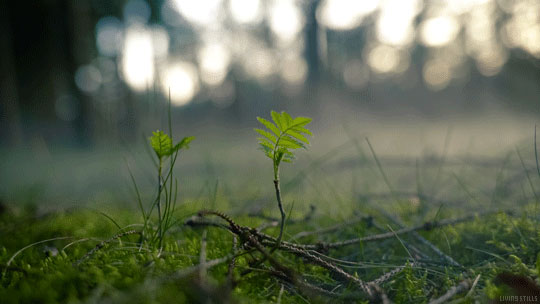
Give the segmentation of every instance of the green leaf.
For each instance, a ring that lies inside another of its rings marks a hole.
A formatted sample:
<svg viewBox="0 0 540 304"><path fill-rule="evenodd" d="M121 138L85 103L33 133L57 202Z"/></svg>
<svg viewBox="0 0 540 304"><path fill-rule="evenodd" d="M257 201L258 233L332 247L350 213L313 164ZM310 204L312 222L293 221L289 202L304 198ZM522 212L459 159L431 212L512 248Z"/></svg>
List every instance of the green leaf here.
<svg viewBox="0 0 540 304"><path fill-rule="evenodd" d="M279 129L281 131L283 131L285 127L282 123L282 119L280 114L274 111L271 111L271 113L272 119Z"/></svg>
<svg viewBox="0 0 540 304"><path fill-rule="evenodd" d="M293 124L296 125L300 126L304 126L311 122L312 120L311 118L303 117L298 117L294 119Z"/></svg>
<svg viewBox="0 0 540 304"><path fill-rule="evenodd" d="M293 121L292 117L286 112L284 110L281 114L282 120L286 126L287 127L291 126L293 125Z"/></svg>
<svg viewBox="0 0 540 304"><path fill-rule="evenodd" d="M176 144L173 150L173 152L181 149L189 149L189 145L195 138L194 136L190 136L188 137L184 137L180 142Z"/></svg>
<svg viewBox="0 0 540 304"><path fill-rule="evenodd" d="M281 131L271 122L266 120L263 118L257 117L257 120L267 128L273 132L276 136L276 137L280 135Z"/></svg>
<svg viewBox="0 0 540 304"><path fill-rule="evenodd" d="M162 157L171 155L172 151L172 141L170 137L162 131L158 130L159 131L153 132L153 136L150 137L150 143L155 152L158 157L159 158L163 158Z"/></svg>
<svg viewBox="0 0 540 304"><path fill-rule="evenodd" d="M282 137L281 137L280 141L278 144L279 147L283 147L293 149L303 148L304 146L300 143L288 137L284 136Z"/></svg>
<svg viewBox="0 0 540 304"><path fill-rule="evenodd" d="M290 129L298 132L301 132L311 136L313 136L312 132L306 128L305 128L301 126L296 126Z"/></svg>
<svg viewBox="0 0 540 304"><path fill-rule="evenodd" d="M262 135L268 139L273 143L275 144L277 139L276 138L275 136L268 132L257 128L253 129L258 133Z"/></svg>
<svg viewBox="0 0 540 304"><path fill-rule="evenodd" d="M300 133L292 130L288 130L287 133L290 136L305 143L306 144L310 144L310 143L305 136L304 136Z"/></svg>
<svg viewBox="0 0 540 304"><path fill-rule="evenodd" d="M271 150L273 150L275 145L270 142L265 138L258 138L259 142L259 143L261 146L269 148Z"/></svg>
<svg viewBox="0 0 540 304"><path fill-rule="evenodd" d="M273 151L273 147L271 147L262 143L260 143L261 150L265 152L265 156L266 155L271 158L272 158Z"/></svg>
<svg viewBox="0 0 540 304"><path fill-rule="evenodd" d="M258 133L264 137L258 138L262 149L266 155L274 160L274 166L279 166L281 161L287 162L291 162L294 158L293 150L305 147L310 143L307 136L313 134L305 126L311 122L312 118L301 117L293 118L286 112L279 113L275 111L271 111L272 122L259 117L257 117L258 121L266 127L270 132L260 129L253 129Z"/></svg>

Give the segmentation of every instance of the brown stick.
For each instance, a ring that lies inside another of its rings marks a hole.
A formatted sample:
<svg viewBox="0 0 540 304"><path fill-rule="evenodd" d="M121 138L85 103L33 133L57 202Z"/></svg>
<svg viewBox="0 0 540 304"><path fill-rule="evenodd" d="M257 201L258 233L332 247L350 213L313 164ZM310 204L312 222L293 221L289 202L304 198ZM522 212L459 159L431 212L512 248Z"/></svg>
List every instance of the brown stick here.
<svg viewBox="0 0 540 304"><path fill-rule="evenodd" d="M454 286L447 291L444 295L436 299L429 302L429 304L441 304L449 300L456 295L469 289L471 285L471 284L470 280L466 279L458 284L458 285Z"/></svg>

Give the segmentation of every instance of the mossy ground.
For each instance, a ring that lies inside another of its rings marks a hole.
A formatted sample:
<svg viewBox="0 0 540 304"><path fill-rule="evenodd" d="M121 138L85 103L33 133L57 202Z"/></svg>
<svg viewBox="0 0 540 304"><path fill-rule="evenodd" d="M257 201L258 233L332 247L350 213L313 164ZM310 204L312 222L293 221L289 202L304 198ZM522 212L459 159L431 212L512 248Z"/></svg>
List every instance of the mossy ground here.
<svg viewBox="0 0 540 304"><path fill-rule="evenodd" d="M75 265L99 243L116 235L122 227L136 230L141 228L142 221L133 192L129 191L129 179L109 186L118 189L105 196L96 196L97 190L82 188L77 197L91 197L77 205L92 207L66 207L67 195L74 187L53 184L56 195L43 198L44 191L26 191L34 189L31 182L26 189L20 183L11 185L18 193L4 199L0 213L0 303L7 303L277 303L366 303L368 299L351 280L347 280L305 258L280 250L272 254L278 262L298 274L302 281L333 294L309 292L277 277L268 261L260 265L252 262L262 256L255 251L236 257L232 285L228 259L209 268L206 275L197 268L201 259L202 236L206 233L206 261L214 261L233 254L233 233L220 227L184 225L201 209L222 210L240 225L256 228L266 226L279 216L274 196L270 169L263 165L251 168L252 164L235 165L209 161L183 166L187 161L183 159L178 168L180 198L173 217L177 222L166 235L162 253L150 244L140 245L137 234L116 239ZM426 303L441 296L466 279L470 282L469 288L451 297L453 303L482 303L515 294L517 290L496 280L500 273L512 273L539 283L540 209L537 191L540 181L535 172L534 151L523 149L524 165L512 151L501 158L447 158L430 155L418 160L399 157L379 157L381 168L369 156L369 151L350 144L348 151L341 147L312 158L308 157L282 170L282 188L285 208L289 217L285 228L284 241L308 244L328 243L399 230L400 226L391 217L398 217L407 228L445 219L453 219L488 210L501 211L429 230L421 229L417 232L443 253L461 265L454 266L408 232L373 242L364 242L325 251L323 257L356 278L369 282L399 267L404 269L378 285L394 303ZM147 209L155 191L150 169L137 176L144 204ZM276 237L279 230L272 225L262 231ZM95 166L86 166L83 171L108 172ZM218 218L207 218L218 223L227 224ZM371 215L372 221L360 219Z"/></svg>
<svg viewBox="0 0 540 304"><path fill-rule="evenodd" d="M222 263L210 269L203 285L198 272L178 274L199 264L203 230L207 230L206 259L211 260L229 255L232 250L232 233L216 227L192 227L178 224L167 236L162 254L158 255L158 250L138 246L138 235L128 236L110 243L77 266L73 265L101 240L108 239L119 230L110 220L96 212L82 209L38 215L35 210L9 208L0 216L0 230L3 236L0 245L0 263L2 270L0 297L3 303L45 303L68 302L99 303L184 303L205 302L210 299L219 304L227 299L239 303L276 302L280 296L281 303L288 303L341 301L340 299L311 294L307 296L294 287L271 276L261 268L255 269L249 264L252 256L246 255L237 259L235 271L236 285L231 287L228 280L228 263ZM506 287L495 284L493 280L498 273L507 272L523 275L534 279L538 278L537 254L540 250L540 238L537 221L526 212L516 215L500 213L457 224L419 233L464 266L460 267L450 266L425 248L420 248L433 258L429 263L407 267L400 273L380 285L395 303L424 303L443 294L464 279L481 276L473 291L455 296L465 303L484 302L512 292ZM414 243L414 239L406 234L393 238L330 250L327 254L342 261L336 263L351 273L367 282L395 268L413 261L401 241ZM277 251L276 255L281 262L304 276L305 280L328 290L333 290L344 295L354 293L355 285L341 281L324 269L292 255ZM364 221L359 221L331 232L312 235L301 239L305 243L337 241L381 232ZM331 226L341 222L316 212L306 221L294 221L286 227L289 238L296 233ZM133 211L113 210L108 213L121 226L139 222L139 214ZM268 221L257 217L242 216L234 219L241 224L256 227ZM8 260L20 249L29 244L58 237L69 238L40 243L19 253L7 267ZM186 217L194 211L192 207L185 206L178 211ZM374 215L381 224L397 227L380 216ZM457 217L461 215L445 212L444 217ZM302 215L293 213L292 219L302 219ZM249 274L241 275L246 269L254 269ZM276 229L268 229L268 234L276 234ZM351 298L343 298L342 302L349 302ZM282 284L285 290L279 296ZM527 209L535 210L533 204Z"/></svg>

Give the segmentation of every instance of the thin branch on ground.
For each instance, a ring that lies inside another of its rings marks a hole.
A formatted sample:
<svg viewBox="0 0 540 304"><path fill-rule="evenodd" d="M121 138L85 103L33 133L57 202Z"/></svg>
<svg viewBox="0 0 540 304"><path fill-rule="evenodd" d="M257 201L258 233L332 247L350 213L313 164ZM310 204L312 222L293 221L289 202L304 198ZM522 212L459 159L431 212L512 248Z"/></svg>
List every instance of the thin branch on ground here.
<svg viewBox="0 0 540 304"><path fill-rule="evenodd" d="M258 227L255 229L258 231L262 231L266 229L271 227L275 227L279 225L279 222L277 221L271 221L262 224Z"/></svg>
<svg viewBox="0 0 540 304"><path fill-rule="evenodd" d="M433 251L440 257L447 261L449 264L458 267L462 267L462 265L457 262L451 257L442 252L439 248L430 242L415 231L412 231L412 236L420 242L431 249ZM380 212L384 214L397 225L401 228L405 228L406 227L402 221L398 218L394 216L383 210L379 210Z"/></svg>
<svg viewBox="0 0 540 304"><path fill-rule="evenodd" d="M299 248L315 250L337 248L364 242L376 241L395 237L396 233L398 235L422 230L427 231L445 226L458 224L472 220L477 217L481 216L485 216L501 212L512 214L512 211L484 211L486 212L473 213L460 218L439 220L434 222L429 221L417 226L399 229L393 232L382 233L358 238L355 238L343 241L331 243L307 244L298 244L283 242L285 244Z"/></svg>
<svg viewBox="0 0 540 304"><path fill-rule="evenodd" d="M282 246L279 248L283 248L288 251L306 259L307 261L318 265L331 271L347 281L354 283L360 287L360 289L371 297L373 294L371 288L365 282L360 279L349 274L334 264L328 261L324 260L319 257L312 254L305 250L293 247L287 245L282 243Z"/></svg>
<svg viewBox="0 0 540 304"><path fill-rule="evenodd" d="M372 283L371 282L370 286L374 292L374 298L379 300L382 304L390 304L392 303L385 292L384 291L378 284Z"/></svg>
<svg viewBox="0 0 540 304"><path fill-rule="evenodd" d="M95 253L100 250L108 244L112 242L125 236L136 234L141 234L141 231L134 230L130 230L128 231L122 232L115 235L107 240L101 242L88 252L82 257L73 264L76 266L78 266L84 261L90 257Z"/></svg>
<svg viewBox="0 0 540 304"><path fill-rule="evenodd" d="M385 273L378 278L372 281L368 282L368 284L372 284L379 285L390 279L402 271L409 265L412 267L413 267L417 264L413 263L409 263L409 264L404 265L393 269Z"/></svg>
<svg viewBox="0 0 540 304"><path fill-rule="evenodd" d="M471 285L470 279L466 279L458 284L458 285L452 287L442 296L436 299L429 302L429 304L440 304L444 303L449 300L456 295L465 291L469 289Z"/></svg>
<svg viewBox="0 0 540 304"><path fill-rule="evenodd" d="M199 269L199 278L201 282L207 281L206 280L206 255L207 235L207 231L206 228L203 232L201 239L200 253L199 260L199 264L201 265Z"/></svg>
<svg viewBox="0 0 540 304"><path fill-rule="evenodd" d="M373 217L367 216L361 216L345 222L331 226L314 230L312 231L303 231L296 234L291 238L293 240L309 236L316 234L318 235L332 232L343 229L344 228L351 225L364 221L371 221Z"/></svg>

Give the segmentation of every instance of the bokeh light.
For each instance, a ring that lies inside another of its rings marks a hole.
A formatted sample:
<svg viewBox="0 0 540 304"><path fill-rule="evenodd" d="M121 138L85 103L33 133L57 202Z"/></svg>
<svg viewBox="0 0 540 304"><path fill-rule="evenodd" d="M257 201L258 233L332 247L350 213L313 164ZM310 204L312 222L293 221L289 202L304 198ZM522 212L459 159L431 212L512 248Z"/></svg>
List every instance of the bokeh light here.
<svg viewBox="0 0 540 304"><path fill-rule="evenodd" d="M379 1L375 0L358 1L356 0L324 0L321 4L317 13L318 21L330 29L337 30L349 30L355 28L360 25L364 17L377 9Z"/></svg>
<svg viewBox="0 0 540 304"><path fill-rule="evenodd" d="M167 64L163 69L163 75L161 76L162 82L162 89L166 97L170 93L171 101L173 105L180 106L185 105L190 102L198 91L199 87L197 71L194 65L188 62L183 61L179 61L171 64Z"/></svg>
<svg viewBox="0 0 540 304"><path fill-rule="evenodd" d="M380 42L395 46L403 46L412 42L414 37L414 32L413 21L416 16L422 9L422 2L418 0L386 0L381 3L381 7L378 19L377 20L377 37Z"/></svg>
<svg viewBox="0 0 540 304"><path fill-rule="evenodd" d="M222 44L218 43L214 43L203 46L199 51L198 56L201 74L201 79L207 84L215 86L221 84L226 77L228 72L228 68L231 60L229 50Z"/></svg>
<svg viewBox="0 0 540 304"><path fill-rule="evenodd" d="M425 63L423 70L423 77L426 84L429 88L436 91L443 89L448 86L452 78L451 69L450 65L446 61L442 60L430 60Z"/></svg>
<svg viewBox="0 0 540 304"><path fill-rule="evenodd" d="M258 79L263 80L275 73L276 67L275 63L275 59L273 55L270 51L263 48L253 49L250 53L246 54L246 58L243 62L243 67L245 72L250 76L254 77Z"/></svg>
<svg viewBox="0 0 540 304"><path fill-rule="evenodd" d="M115 56L121 52L122 48L123 25L121 21L114 17L108 16L100 19L97 23L95 28L96 36L96 45L98 50L102 55L109 56Z"/></svg>
<svg viewBox="0 0 540 304"><path fill-rule="evenodd" d="M301 84L305 81L307 74L307 68L308 70L307 64L304 59L297 55L293 54L294 55L286 56L282 62L280 75L284 80L290 84L295 85Z"/></svg>
<svg viewBox="0 0 540 304"><path fill-rule="evenodd" d="M443 46L453 41L456 37L459 31L459 24L455 18L448 16L440 16L428 19L423 22L420 27L421 35L422 42L426 45L432 47L436 47Z"/></svg>
<svg viewBox="0 0 540 304"><path fill-rule="evenodd" d="M175 7L181 15L189 21L197 25L208 25L216 22L222 5L222 0L174 0Z"/></svg>
<svg viewBox="0 0 540 304"><path fill-rule="evenodd" d="M80 90L86 93L92 94L96 92L100 87L102 83L102 77L101 73L99 69L92 65L84 65L79 67L75 73L75 83Z"/></svg>
<svg viewBox="0 0 540 304"><path fill-rule="evenodd" d="M157 58L166 58L168 54L169 49L170 39L169 35L167 31L163 26L155 25L151 27L150 33L152 40L152 45L154 56Z"/></svg>
<svg viewBox="0 0 540 304"><path fill-rule="evenodd" d="M304 22L303 15L295 2L284 0L274 0L270 8L269 15L269 25L271 29L278 41L287 43L295 39L295 38L302 29Z"/></svg>
<svg viewBox="0 0 540 304"><path fill-rule="evenodd" d="M255 23L261 20L262 15L261 0L229 0L229 9L232 17L237 23L246 24Z"/></svg>
<svg viewBox="0 0 540 304"><path fill-rule="evenodd" d="M142 91L155 81L158 66L177 58L191 62L196 72L181 73L178 67L166 73L158 73L188 79L193 92L177 98L181 103L190 101L199 89L199 78L210 98L218 100L217 88L224 88L232 81L256 80L259 84L265 86L277 84L301 86L306 82L312 62L307 59L314 44L308 37L310 22L317 22L317 51L320 61L332 75L352 90L364 89L370 80L385 79L402 85L405 71L411 71L423 79L428 89L439 90L445 88L455 79L466 77L471 69L465 68L470 62L482 76L491 77L499 74L511 56L512 49L519 49L540 59L540 2L525 0L426 0L321 0L316 8L315 20L309 20L311 5L299 0L164 0L159 8L162 21L149 24L152 8L145 0L130 0L123 6L123 20L108 16L100 19L96 26L96 46L102 56L117 58L121 77L133 90ZM95 70L85 65L78 74L78 88L92 95L94 82L85 79L100 79ZM362 38L360 44L339 35L358 35ZM96 67L102 78L101 83L106 83L104 70ZM426 48L415 48L417 42Z"/></svg>
<svg viewBox="0 0 540 304"><path fill-rule="evenodd" d="M395 48L384 45L380 45L373 48L368 54L368 63L372 70L377 73L382 74L390 73L394 71L398 68L400 61L400 52Z"/></svg>
<svg viewBox="0 0 540 304"><path fill-rule="evenodd" d="M147 89L154 80L154 56L152 36L148 30L139 25L133 25L127 29L124 43L124 47L122 57L122 75L125 80L134 90L139 91Z"/></svg>

